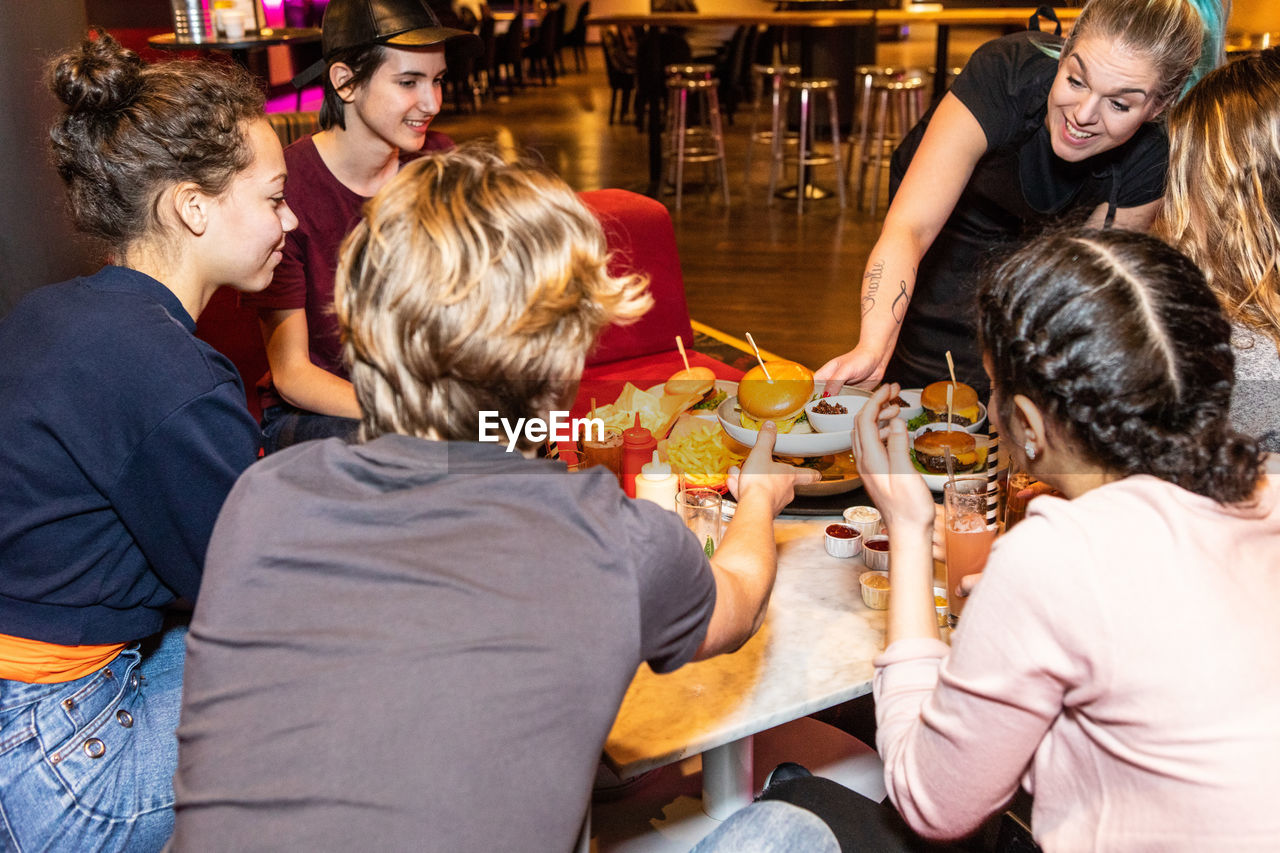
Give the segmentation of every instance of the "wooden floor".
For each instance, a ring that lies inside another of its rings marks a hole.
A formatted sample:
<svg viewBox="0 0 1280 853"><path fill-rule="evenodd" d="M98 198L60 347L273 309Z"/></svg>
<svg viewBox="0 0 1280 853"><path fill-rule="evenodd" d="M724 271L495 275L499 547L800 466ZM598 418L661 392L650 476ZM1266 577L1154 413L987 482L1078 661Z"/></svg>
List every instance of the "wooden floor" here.
<svg viewBox="0 0 1280 853"><path fill-rule="evenodd" d="M750 176L744 171L750 113L740 110L735 124L725 131L732 203L726 208L716 193L709 198L692 183L685 192L682 213L675 214L673 196L661 199L672 209L692 318L739 337L750 330L761 347L815 367L850 348L857 340L859 283L866 257L878 234L880 224L851 204L842 212L835 197L807 203L803 216L798 216L793 202L766 203L768 165L763 146L754 151ZM578 190L617 187L643 192L647 184L647 139L631 123L608 125L609 91L598 46L589 47L590 71L563 76L555 87L530 86L509 98L487 101L477 114L443 113L433 126L460 141L489 138L501 148L539 157ZM931 63L932 42L922 33L903 43L881 43L878 60L884 62ZM968 50L992 33L952 33L952 64L962 64ZM818 184L835 189L833 168L817 167Z"/></svg>

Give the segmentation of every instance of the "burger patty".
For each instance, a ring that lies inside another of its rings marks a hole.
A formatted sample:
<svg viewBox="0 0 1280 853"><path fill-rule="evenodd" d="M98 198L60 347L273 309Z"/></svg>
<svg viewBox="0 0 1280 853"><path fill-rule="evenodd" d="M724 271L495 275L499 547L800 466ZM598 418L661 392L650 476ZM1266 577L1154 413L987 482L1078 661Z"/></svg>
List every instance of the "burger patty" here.
<svg viewBox="0 0 1280 853"><path fill-rule="evenodd" d="M923 454L916 451L916 459L924 469L930 473L937 474L946 474L946 462L945 455L939 455ZM968 466L960 464L958 460L955 463L955 471L958 473L967 473L976 467L976 463Z"/></svg>
<svg viewBox="0 0 1280 853"><path fill-rule="evenodd" d="M973 420L962 415L953 413L950 423L957 426L968 426L973 424ZM946 417L945 412L936 412L930 409L926 409L929 421L935 423L946 422Z"/></svg>

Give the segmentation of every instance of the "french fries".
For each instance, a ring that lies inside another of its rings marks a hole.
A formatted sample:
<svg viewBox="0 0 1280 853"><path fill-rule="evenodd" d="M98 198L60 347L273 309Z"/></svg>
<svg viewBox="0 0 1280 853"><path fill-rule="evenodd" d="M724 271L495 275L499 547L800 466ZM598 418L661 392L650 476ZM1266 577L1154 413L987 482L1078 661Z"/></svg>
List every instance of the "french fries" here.
<svg viewBox="0 0 1280 853"><path fill-rule="evenodd" d="M710 425L702 428L693 429L670 439L667 444L667 454L669 462L685 482L692 485L717 488L725 484L729 467L741 464L745 456L729 450L723 430L717 425Z"/></svg>

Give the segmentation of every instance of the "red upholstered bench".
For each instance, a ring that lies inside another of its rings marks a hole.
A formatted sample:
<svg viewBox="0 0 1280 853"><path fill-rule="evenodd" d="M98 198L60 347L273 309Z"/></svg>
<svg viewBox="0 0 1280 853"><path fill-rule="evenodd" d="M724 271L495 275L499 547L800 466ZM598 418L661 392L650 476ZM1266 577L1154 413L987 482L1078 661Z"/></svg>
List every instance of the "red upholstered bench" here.
<svg viewBox="0 0 1280 853"><path fill-rule="evenodd" d="M643 195L623 190L607 189L580 193L582 200L600 219L613 255L610 268L613 272L636 271L648 274L655 305L642 319L628 326L607 326L588 358L579 395L572 410L575 417L585 413L593 395L601 405L614 401L628 380L643 389L662 382L683 366L674 340L681 335L691 363L710 367L720 378L737 380L742 372L691 349L693 338L675 237L668 210L660 203ZM231 359L244 379L247 406L256 419L261 416L255 385L269 369L256 313L239 305L236 292L225 288L217 292L198 320L196 334Z"/></svg>
<svg viewBox="0 0 1280 853"><path fill-rule="evenodd" d="M682 337L690 363L710 367L720 379L738 380L743 372L691 349L693 338L674 230L667 207L652 198L624 190L607 189L579 194L600 220L613 255L610 272L637 271L648 274L655 305L643 318L629 326L607 326L588 358L579 393L573 408L573 417L581 416L589 409L592 396L602 405L614 401L628 381L643 389L662 383L683 365L674 339Z"/></svg>

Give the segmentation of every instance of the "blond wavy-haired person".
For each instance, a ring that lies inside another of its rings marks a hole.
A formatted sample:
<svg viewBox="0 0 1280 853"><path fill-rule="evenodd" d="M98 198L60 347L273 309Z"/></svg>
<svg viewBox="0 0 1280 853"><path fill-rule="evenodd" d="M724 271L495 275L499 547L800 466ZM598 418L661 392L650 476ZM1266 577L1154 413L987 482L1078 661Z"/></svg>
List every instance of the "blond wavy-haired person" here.
<svg viewBox="0 0 1280 853"><path fill-rule="evenodd" d="M1228 64L1202 79L1172 111L1169 124L1170 158L1166 203L1157 224L1157 232L1198 264L1233 324L1232 343L1236 359L1236 384L1232 399L1232 419L1238 429L1259 438L1266 449L1280 452L1280 50L1273 48Z"/></svg>
<svg viewBox="0 0 1280 853"><path fill-rule="evenodd" d="M597 221L558 177L481 151L463 150L410 163L374 199L344 248L335 299L363 418L357 444L333 438L288 447L254 466L229 497L210 548L200 611L194 616L185 685L175 849L363 849L469 851L572 849L586 813L601 749L628 684L642 661L661 672L739 646L759 627L776 571L773 517L791 498L794 484L818 477L773 462L771 426L731 482L739 501L735 517L710 560L676 514L647 501L628 499L604 468L569 475L556 461L534 458L534 441L521 439L518 453L478 439L478 410L493 409L512 422L569 407L586 352L604 323L637 316L651 304L640 277L608 275L606 245Z"/></svg>
<svg viewBox="0 0 1280 853"><path fill-rule="evenodd" d="M478 433L478 411L502 409L506 417L540 417L571 404L588 350L605 323L638 319L654 304L645 279L635 274L616 278L607 273L608 250L598 222L559 177L530 167L508 165L481 148L453 157L434 157L406 168L407 177L389 187L366 207L369 224L358 227L346 241L336 281L335 304L362 416L363 440L392 432L448 440L474 440Z"/></svg>

